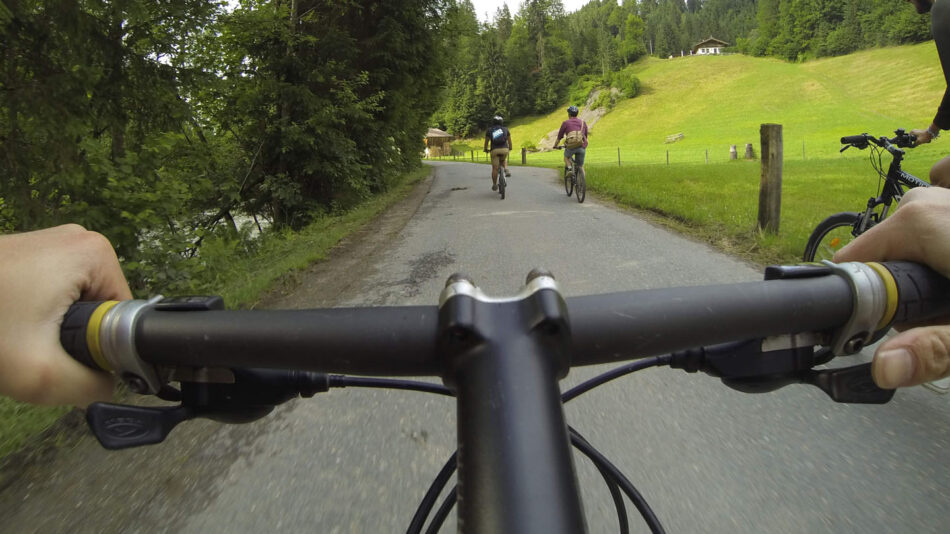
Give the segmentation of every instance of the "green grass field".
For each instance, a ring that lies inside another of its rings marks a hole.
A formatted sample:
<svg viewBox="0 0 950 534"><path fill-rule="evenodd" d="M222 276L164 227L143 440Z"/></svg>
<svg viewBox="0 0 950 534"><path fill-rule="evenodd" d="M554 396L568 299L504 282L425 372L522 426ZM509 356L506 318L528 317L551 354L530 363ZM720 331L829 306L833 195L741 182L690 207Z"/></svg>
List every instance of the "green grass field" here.
<svg viewBox="0 0 950 534"><path fill-rule="evenodd" d="M624 205L660 214L673 223L727 250L760 263L795 261L801 254L808 236L818 222L833 212L859 210L877 190L878 179L868 161L869 151L850 150L840 154L839 137L867 132L877 136L891 134L896 128L921 128L929 124L946 87L933 41L917 45L870 50L842 57L817 60L799 64L740 55L687 57L668 60L646 58L633 66L645 89L639 97L622 101L592 128L586 162L590 190ZM760 126L764 123L783 124L784 169L780 231L777 236L762 235L756 230L760 161L729 161L730 145L736 145L742 159L746 142L752 144L757 158L760 151ZM511 124L514 145L519 148L524 140L536 143L558 127L567 114L562 108L548 115L520 118ZM907 152L904 169L926 180L930 165L949 152L942 139ZM528 165L561 167L561 152L528 153ZM684 139L667 145L666 136L682 132Z"/></svg>

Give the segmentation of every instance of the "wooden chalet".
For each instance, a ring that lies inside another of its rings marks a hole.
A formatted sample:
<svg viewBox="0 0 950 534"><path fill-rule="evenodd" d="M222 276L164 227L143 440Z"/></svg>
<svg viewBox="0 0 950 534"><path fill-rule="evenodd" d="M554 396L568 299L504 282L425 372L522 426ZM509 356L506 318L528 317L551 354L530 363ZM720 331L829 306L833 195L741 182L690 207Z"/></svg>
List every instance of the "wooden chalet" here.
<svg viewBox="0 0 950 534"><path fill-rule="evenodd" d="M696 44L692 47L691 52L694 55L714 55L721 54L723 48L728 47L730 43L710 37Z"/></svg>

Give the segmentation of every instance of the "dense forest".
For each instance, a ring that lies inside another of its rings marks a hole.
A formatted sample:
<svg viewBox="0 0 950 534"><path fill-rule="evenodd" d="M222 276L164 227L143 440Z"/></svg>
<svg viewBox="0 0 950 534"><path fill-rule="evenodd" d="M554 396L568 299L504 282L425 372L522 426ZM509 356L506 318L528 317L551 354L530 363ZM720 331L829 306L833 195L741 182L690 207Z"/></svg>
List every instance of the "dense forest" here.
<svg viewBox="0 0 950 534"><path fill-rule="evenodd" d="M20 231L73 221L105 233L116 247L133 287L155 286L166 288L191 276L182 269L207 241L240 233L239 216L274 230L299 227L318 214L341 209L387 188L393 177L419 165L420 144L437 99L443 66L431 52L443 39L444 2L440 0L248 0L225 2L210 0L2 0L0 12L0 231Z"/></svg>
<svg viewBox="0 0 950 534"><path fill-rule="evenodd" d="M513 16L506 6L498 10L489 24L479 24L470 0L456 0L446 13L448 26L452 28L446 44L451 63L443 104L433 121L458 136L474 135L495 112L507 117L549 112L563 103L584 104L591 91L599 87L618 89L611 96L604 91L593 106L610 105L612 99L637 96L640 82L624 67L647 54L663 58L689 54L693 45L711 36L731 44L727 51L799 61L816 57L847 54L864 48L920 42L930 38L929 17L919 15L907 1L887 0L592 0L575 13L565 14L561 0L523 0Z"/></svg>
<svg viewBox="0 0 950 534"><path fill-rule="evenodd" d="M419 165L420 143L427 126L438 125L459 136L477 133L496 112L508 117L547 112L568 102L583 104L593 89L604 88L594 106L610 106L615 99L636 97L641 87L627 66L647 54L669 58L709 35L730 42L732 51L795 60L850 52L865 47L921 41L930 37L927 21L902 0L595 0L568 15L560 0L522 0L514 14L502 7L488 24L479 22L470 0L0 0L0 232L20 231L73 221L105 233L116 247L133 287L173 288L195 276L194 258L214 247L252 247L251 229L297 229L320 214L338 212L390 188L396 175Z"/></svg>

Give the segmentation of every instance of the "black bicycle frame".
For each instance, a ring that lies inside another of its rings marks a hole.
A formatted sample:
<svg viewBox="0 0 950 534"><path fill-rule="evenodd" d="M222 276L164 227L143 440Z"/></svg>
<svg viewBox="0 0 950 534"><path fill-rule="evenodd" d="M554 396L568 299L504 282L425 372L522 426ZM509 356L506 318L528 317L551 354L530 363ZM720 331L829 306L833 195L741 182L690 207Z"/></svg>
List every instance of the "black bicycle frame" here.
<svg viewBox="0 0 950 534"><path fill-rule="evenodd" d="M893 156L880 196L869 199L865 212L855 231L855 235L859 235L875 224L886 218L894 200L900 201L905 192L905 187L911 188L920 187L929 187L930 184L908 173L901 168L904 152L899 149L893 147L889 144L884 148ZM883 205L882 211L875 217L872 212L876 208Z"/></svg>

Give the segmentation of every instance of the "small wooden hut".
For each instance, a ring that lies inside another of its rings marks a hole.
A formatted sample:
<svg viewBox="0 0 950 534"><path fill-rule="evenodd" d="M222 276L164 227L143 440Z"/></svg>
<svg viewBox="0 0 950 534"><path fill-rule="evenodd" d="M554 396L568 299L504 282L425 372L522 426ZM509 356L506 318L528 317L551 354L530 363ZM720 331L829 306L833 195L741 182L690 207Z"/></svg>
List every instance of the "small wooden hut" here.
<svg viewBox="0 0 950 534"><path fill-rule="evenodd" d="M433 157L446 156L451 154L451 142L454 137L450 134L437 128L430 128L427 133L425 139L426 153L426 157Z"/></svg>
<svg viewBox="0 0 950 534"><path fill-rule="evenodd" d="M729 43L712 37L709 37L693 46L691 51L693 55L716 55L721 54L723 48L729 46Z"/></svg>

